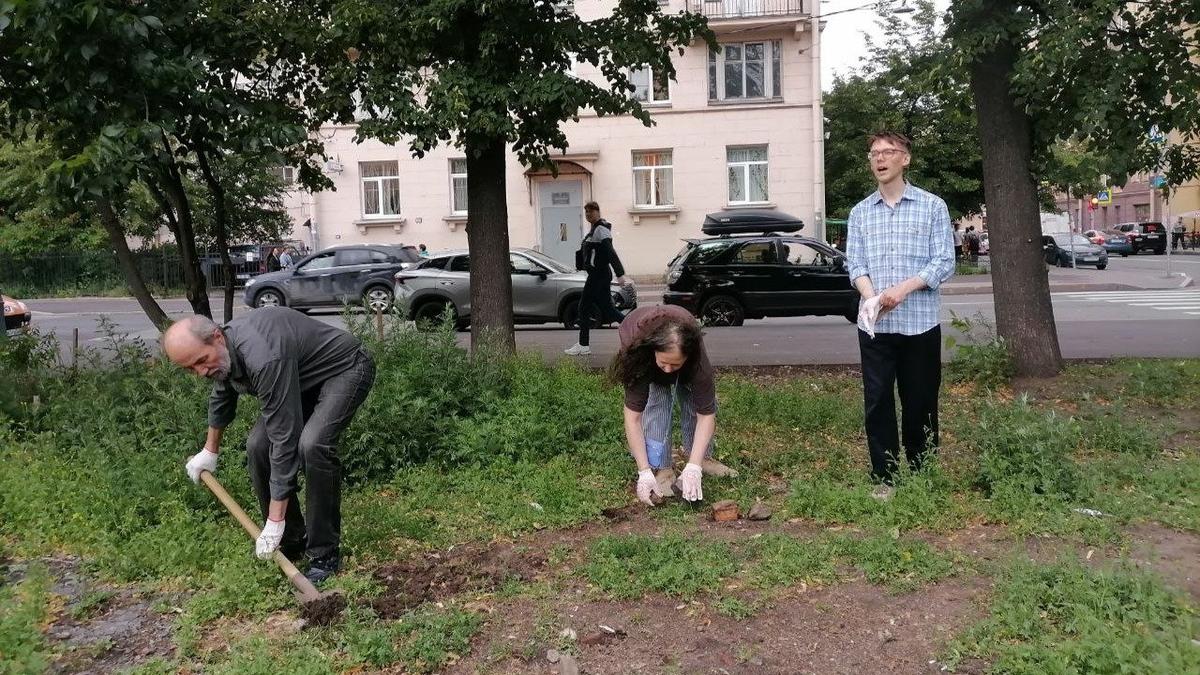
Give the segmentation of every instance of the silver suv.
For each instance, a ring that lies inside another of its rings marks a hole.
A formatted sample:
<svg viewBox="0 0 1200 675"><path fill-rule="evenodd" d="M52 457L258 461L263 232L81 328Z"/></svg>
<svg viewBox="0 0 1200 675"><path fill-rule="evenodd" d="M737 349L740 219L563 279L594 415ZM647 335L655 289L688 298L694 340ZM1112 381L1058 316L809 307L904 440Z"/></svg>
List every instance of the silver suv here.
<svg viewBox="0 0 1200 675"><path fill-rule="evenodd" d="M513 249L510 253L514 319L517 324L533 324L559 322L569 328L577 328L578 306L586 278L585 273L572 270L556 260L531 249ZM457 326L463 328L470 323L470 259L467 250L457 250L435 254L414 267L395 273L395 299L411 319L419 323L435 323L441 320L448 308ZM637 308L636 289L631 285L625 287L612 283L613 302L619 310L626 311Z"/></svg>

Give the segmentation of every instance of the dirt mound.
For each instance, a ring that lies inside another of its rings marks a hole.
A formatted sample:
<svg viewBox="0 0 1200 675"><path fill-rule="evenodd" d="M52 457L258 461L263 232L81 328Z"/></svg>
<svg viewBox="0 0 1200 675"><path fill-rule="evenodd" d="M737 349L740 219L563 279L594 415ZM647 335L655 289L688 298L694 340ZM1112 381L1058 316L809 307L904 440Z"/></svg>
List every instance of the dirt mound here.
<svg viewBox="0 0 1200 675"><path fill-rule="evenodd" d="M372 602L372 606L381 618L396 619L408 610L427 601L442 600L463 592L492 590L509 581L531 581L546 569L548 563L545 551L523 548L462 546L441 552L427 553L402 562L386 565L375 571L374 577L383 583L386 591Z"/></svg>

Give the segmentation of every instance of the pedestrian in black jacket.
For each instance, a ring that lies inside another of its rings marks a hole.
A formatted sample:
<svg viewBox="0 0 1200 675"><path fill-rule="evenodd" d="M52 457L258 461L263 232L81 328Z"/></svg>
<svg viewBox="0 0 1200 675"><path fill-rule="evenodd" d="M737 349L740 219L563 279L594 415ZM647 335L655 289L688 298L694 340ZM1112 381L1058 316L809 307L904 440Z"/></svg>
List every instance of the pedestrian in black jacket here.
<svg viewBox="0 0 1200 675"><path fill-rule="evenodd" d="M580 330L579 341L564 352L570 356L591 354L589 332L593 321L598 319L598 324L619 323L625 318L613 305L611 286L614 274L623 285L628 283L623 266L613 246L612 225L600 216L600 207L594 200L584 206L585 218L592 225L589 233L584 237L580 251L581 269L586 271L587 277L579 306L578 321Z"/></svg>

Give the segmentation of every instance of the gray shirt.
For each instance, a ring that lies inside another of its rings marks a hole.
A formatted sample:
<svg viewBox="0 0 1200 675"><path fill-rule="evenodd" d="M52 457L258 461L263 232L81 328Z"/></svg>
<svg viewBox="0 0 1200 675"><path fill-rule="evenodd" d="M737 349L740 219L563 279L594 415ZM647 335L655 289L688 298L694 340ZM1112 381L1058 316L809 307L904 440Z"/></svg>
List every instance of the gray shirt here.
<svg viewBox="0 0 1200 675"><path fill-rule="evenodd" d="M209 426L224 429L234 420L239 394L248 394L261 400L263 421L271 447L273 493L276 482L294 484L296 471L283 471L277 476L276 468L298 465L298 444L303 427L302 394L352 367L360 356L361 343L349 333L306 316L292 309L280 307L267 307L254 310L229 322L223 328L230 355L230 373L227 380L214 382L209 404Z"/></svg>

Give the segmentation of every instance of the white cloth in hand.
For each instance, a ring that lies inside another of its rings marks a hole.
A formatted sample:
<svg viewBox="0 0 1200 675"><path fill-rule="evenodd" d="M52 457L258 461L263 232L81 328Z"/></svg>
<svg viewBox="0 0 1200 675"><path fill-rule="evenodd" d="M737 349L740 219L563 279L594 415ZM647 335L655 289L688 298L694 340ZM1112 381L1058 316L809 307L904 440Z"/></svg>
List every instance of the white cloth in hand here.
<svg viewBox="0 0 1200 675"><path fill-rule="evenodd" d="M256 555L259 559L266 560L271 558L274 551L279 547L285 528L285 521L275 521L268 519L261 531L256 543Z"/></svg>
<svg viewBox="0 0 1200 675"><path fill-rule="evenodd" d="M698 501L703 499L702 484L703 471L701 466L693 463L688 463L680 475L680 482L683 498L688 501Z"/></svg>
<svg viewBox="0 0 1200 675"><path fill-rule="evenodd" d="M874 326L881 314L880 307L881 295L878 294L860 303L860 307L858 315L858 327L869 335L872 339L875 337Z"/></svg>
<svg viewBox="0 0 1200 675"><path fill-rule="evenodd" d="M215 473L217 466L219 455L203 448L200 452L190 458L185 465L185 470L188 476L193 482L198 484L200 480L201 471L207 471L211 473Z"/></svg>
<svg viewBox="0 0 1200 675"><path fill-rule="evenodd" d="M657 481L653 470L649 469L639 470L636 490L638 499L648 505L654 506L652 495L656 494L660 497L662 497L661 489Z"/></svg>

